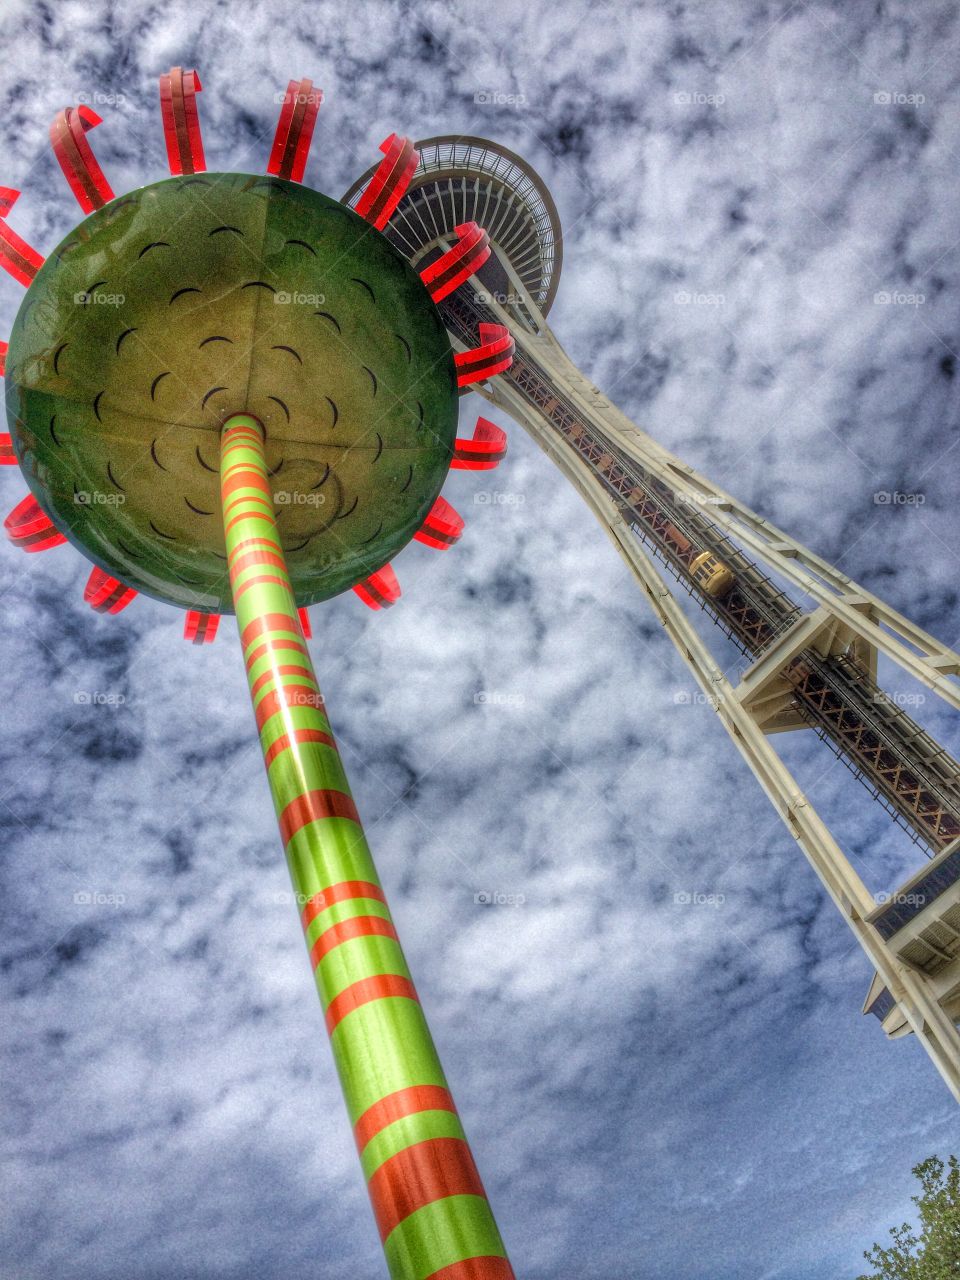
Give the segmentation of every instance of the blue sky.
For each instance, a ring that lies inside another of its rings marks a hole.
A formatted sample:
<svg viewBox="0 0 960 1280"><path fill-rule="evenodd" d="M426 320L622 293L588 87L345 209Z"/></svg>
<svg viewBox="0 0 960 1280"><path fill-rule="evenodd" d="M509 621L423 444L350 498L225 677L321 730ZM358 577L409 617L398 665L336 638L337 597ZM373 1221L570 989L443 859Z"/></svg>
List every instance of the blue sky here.
<svg viewBox="0 0 960 1280"><path fill-rule="evenodd" d="M313 656L407 954L518 1276L535 1280L821 1280L860 1274L863 1250L908 1214L912 1163L956 1148L956 1107L913 1040L890 1044L859 1011L871 975L867 963L709 710L690 699L689 678L594 519L521 429L503 419L510 450L498 473L453 475L444 491L468 522L461 544L444 556L413 545L395 561L405 597L388 615L370 614L351 593L314 611ZM255 12L220 3L30 5L6 3L1 182L24 190L11 223L46 253L79 217L46 142L54 111L85 98L105 119L90 140L117 193L165 174L155 77L176 63L201 71L200 113L209 168L262 170L287 79L308 75L326 91L305 181L338 197L390 134L479 133L524 154L554 193L566 236L563 278L550 322L573 359L643 428L949 644L960 637L956 460L960 307L958 12L956 3L615 3L260 5ZM382 1276L381 1254L345 1117L283 864L231 623L212 647L184 645L180 613L141 597L118 619L94 616L80 599L88 568L70 547L29 557L0 549L3 861L5 1272L18 1280L274 1280L308 1272L335 1280ZM890 889L921 857L813 736L791 735L783 751L873 890ZM929 697L914 714L957 755L957 721ZM10 329L21 291L0 280L0 329ZM8 508L23 496L23 480L10 468L0 476ZM875 493L922 493L923 503L877 505ZM523 897L522 905L478 906L481 892ZM690 892L723 897L720 906L677 903ZM484 406L474 396L461 406L466 426Z"/></svg>

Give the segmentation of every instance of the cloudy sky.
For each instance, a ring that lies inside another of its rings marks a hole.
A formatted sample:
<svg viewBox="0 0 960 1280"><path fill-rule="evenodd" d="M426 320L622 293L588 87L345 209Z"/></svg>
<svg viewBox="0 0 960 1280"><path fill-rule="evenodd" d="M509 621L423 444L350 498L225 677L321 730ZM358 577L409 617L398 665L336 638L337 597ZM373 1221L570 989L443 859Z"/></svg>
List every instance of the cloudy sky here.
<svg viewBox="0 0 960 1280"><path fill-rule="evenodd" d="M828 1280L859 1275L862 1250L908 1214L912 1163L956 1148L956 1107L914 1040L890 1044L859 1010L871 975L866 961L685 672L600 528L524 432L505 420L510 455L493 476L453 475L445 492L469 521L461 545L441 556L415 544L395 561L405 597L388 615L373 615L351 594L314 611L313 656L405 948L518 1276L528 1280ZM78 218L45 139L55 110L85 98L105 119L90 141L118 193L165 175L155 76L177 63L201 71L200 111L209 168L262 170L286 80L308 74L327 91L305 180L338 197L389 133L486 135L525 155L554 193L565 231L564 274L551 322L571 356L639 425L951 645L960 637L956 350L960 341L958 6L951 2L528 0L524 3L189 4L5 2L1 182L24 190L11 222L46 253ZM4 1274L19 1280L372 1280L385 1274L283 866L232 625L207 649L183 644L179 612L141 597L119 619L94 616L80 599L88 567L71 547L32 557L0 548L4 963ZM812 735L777 743L875 891L893 888L922 858ZM914 714L957 754L957 720L929 699ZM21 291L0 279L0 328L10 329ZM25 491L11 468L0 477L7 507ZM522 905L477 906L478 892L522 899ZM920 500L878 505L874 495L895 490ZM483 403L471 396L461 408L468 426ZM674 901L697 891L713 905ZM887 671L894 692L917 693Z"/></svg>

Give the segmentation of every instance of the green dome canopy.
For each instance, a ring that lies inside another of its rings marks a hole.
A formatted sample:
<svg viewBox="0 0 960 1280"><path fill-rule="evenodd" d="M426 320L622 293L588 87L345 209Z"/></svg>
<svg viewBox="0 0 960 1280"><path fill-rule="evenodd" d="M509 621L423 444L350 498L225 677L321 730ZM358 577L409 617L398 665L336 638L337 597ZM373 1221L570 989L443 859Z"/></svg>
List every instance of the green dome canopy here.
<svg viewBox="0 0 960 1280"><path fill-rule="evenodd" d="M17 455L34 494L57 528L101 568L133 588L186 608L232 613L219 492L220 425L233 413L250 412L263 422L279 526L298 603L307 606L347 589L389 561L421 526L442 486L453 453L458 406L453 350L435 305L418 275L386 237L349 209L310 188L272 176L206 173L167 179L113 200L81 222L47 259L26 294L11 335L6 371L8 417Z"/></svg>

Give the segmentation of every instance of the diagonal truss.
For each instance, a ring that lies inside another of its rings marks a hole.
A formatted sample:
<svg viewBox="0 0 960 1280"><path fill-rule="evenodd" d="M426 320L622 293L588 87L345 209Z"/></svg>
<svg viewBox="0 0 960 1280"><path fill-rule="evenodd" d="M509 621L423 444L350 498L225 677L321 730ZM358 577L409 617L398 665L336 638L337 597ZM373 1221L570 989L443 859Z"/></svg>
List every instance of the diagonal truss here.
<svg viewBox="0 0 960 1280"><path fill-rule="evenodd" d="M396 243L421 269L452 247L457 224L469 216L488 232L495 253L471 283L440 302L440 310L459 351L470 347L480 324L508 325L517 345L512 367L474 388L522 425L580 493L611 539L683 659L876 970L863 1011L875 1013L889 1037L914 1032L953 1094L960 1102L960 826L960 765L876 684L878 653L960 710L960 656L904 617L892 607L665 449L628 419L569 359L544 317L556 291L562 247L555 208L541 181L520 158L482 139L433 139L417 144L423 158L390 232ZM873 896L775 748L777 733L812 727L932 859L889 895ZM750 662L737 684L728 679L680 605L681 590L692 597ZM788 595L791 586L814 604L809 610Z"/></svg>

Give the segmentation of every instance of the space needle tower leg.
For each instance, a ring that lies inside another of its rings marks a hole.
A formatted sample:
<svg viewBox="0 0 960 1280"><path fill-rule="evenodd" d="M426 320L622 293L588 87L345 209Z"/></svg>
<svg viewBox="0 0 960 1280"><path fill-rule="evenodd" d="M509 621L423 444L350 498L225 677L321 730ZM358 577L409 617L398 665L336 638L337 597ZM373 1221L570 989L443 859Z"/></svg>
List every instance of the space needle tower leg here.
<svg viewBox="0 0 960 1280"><path fill-rule="evenodd" d="M250 690L269 782L328 1031L389 1271L394 1280L514 1280L511 1268L452 1099L387 906L330 726L303 634L276 524L260 422L250 415L235 415L226 422L221 435L221 497L231 587Z"/></svg>

